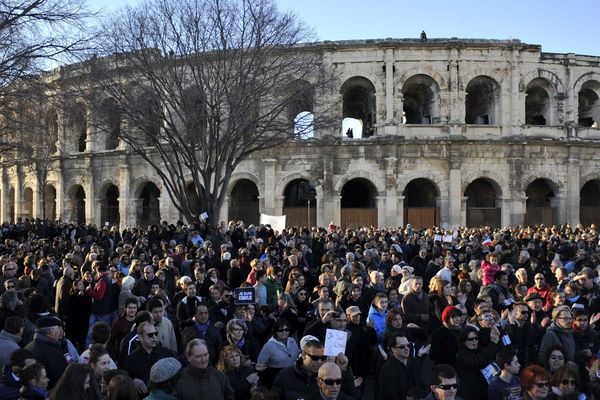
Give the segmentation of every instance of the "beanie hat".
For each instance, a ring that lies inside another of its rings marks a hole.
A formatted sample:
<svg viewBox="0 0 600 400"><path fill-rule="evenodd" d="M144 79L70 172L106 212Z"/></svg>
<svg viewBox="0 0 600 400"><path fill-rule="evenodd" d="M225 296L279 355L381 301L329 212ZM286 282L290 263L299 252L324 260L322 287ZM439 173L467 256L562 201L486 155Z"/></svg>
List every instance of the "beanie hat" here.
<svg viewBox="0 0 600 400"><path fill-rule="evenodd" d="M39 328L47 328L57 326L62 326L63 324L61 320L58 317L54 316L45 316L38 318L38 319L36 323L38 329Z"/></svg>
<svg viewBox="0 0 600 400"><path fill-rule="evenodd" d="M163 383L176 376L179 371L182 367L181 363L176 359L171 357L161 359L152 365L149 378L152 383Z"/></svg>
<svg viewBox="0 0 600 400"><path fill-rule="evenodd" d="M444 322L448 322L449 319L451 314L454 310L457 310L456 307L452 306L447 306L444 310L442 314L442 321Z"/></svg>

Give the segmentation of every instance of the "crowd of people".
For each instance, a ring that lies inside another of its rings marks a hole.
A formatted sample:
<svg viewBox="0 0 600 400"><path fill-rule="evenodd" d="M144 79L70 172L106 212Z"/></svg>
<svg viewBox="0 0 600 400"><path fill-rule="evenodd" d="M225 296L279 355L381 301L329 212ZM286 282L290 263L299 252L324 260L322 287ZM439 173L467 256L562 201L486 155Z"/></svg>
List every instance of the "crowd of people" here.
<svg viewBox="0 0 600 400"><path fill-rule="evenodd" d="M171 399L382 399L491 400L600 399L599 322L600 318L600 245L595 226L463 228L453 230L401 228L397 229L341 229L332 224L319 228L292 228L277 232L267 225L254 226L235 221L210 228L202 223L186 225L182 222L124 229L28 220L0 226L0 369L0 399L70 400ZM345 332L345 343L333 353L328 330ZM250 301L239 293L253 293Z"/></svg>

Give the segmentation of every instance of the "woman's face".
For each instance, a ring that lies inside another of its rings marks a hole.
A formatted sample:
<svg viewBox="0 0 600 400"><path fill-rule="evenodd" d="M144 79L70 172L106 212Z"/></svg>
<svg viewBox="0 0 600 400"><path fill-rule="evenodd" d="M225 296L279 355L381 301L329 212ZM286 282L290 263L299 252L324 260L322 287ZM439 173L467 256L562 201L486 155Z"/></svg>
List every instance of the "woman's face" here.
<svg viewBox="0 0 600 400"><path fill-rule="evenodd" d="M562 379L559 383L559 387L561 391L562 394L566 394L574 392L577 388L577 384L575 378L571 376L567 376Z"/></svg>
<svg viewBox="0 0 600 400"><path fill-rule="evenodd" d="M478 336L476 332L470 332L467 337L464 344L465 344L466 348L472 350L476 350L478 346Z"/></svg>
<svg viewBox="0 0 600 400"><path fill-rule="evenodd" d="M446 296L450 296L452 294L452 290L453 290L451 285L449 284L448 284L443 287L443 295Z"/></svg>
<svg viewBox="0 0 600 400"><path fill-rule="evenodd" d="M549 390L549 384L548 380L543 377L535 377L534 383L532 387L528 392L529 396L534 400L541 400L545 399L548 394Z"/></svg>
<svg viewBox="0 0 600 400"><path fill-rule="evenodd" d="M549 358L549 363L550 371L553 372L557 370L559 368L564 365L564 357L561 351L559 350L553 350L550 355Z"/></svg>
<svg viewBox="0 0 600 400"><path fill-rule="evenodd" d="M249 319L252 319L255 315L255 309L254 305L247 305L246 310L246 314Z"/></svg>
<svg viewBox="0 0 600 400"><path fill-rule="evenodd" d="M235 351L230 351L227 355L225 359L226 362L229 368L231 368L235 369L239 368L241 360L240 355Z"/></svg>
<svg viewBox="0 0 600 400"><path fill-rule="evenodd" d="M391 323L392 327L398 329L402 328L403 324L403 320L401 315L400 314L396 314L392 320Z"/></svg>
<svg viewBox="0 0 600 400"><path fill-rule="evenodd" d="M298 284L298 286L305 286L305 277L303 275L299 275L301 276L298 276L297 280Z"/></svg>
<svg viewBox="0 0 600 400"><path fill-rule="evenodd" d="M275 333L277 338L283 340L288 338L290 333L290 330L288 326L284 325L283 325L277 329Z"/></svg>
<svg viewBox="0 0 600 400"><path fill-rule="evenodd" d="M389 301L398 301L398 296L399 298L398 291L396 290L390 290L388 294L388 297Z"/></svg>
<svg viewBox="0 0 600 400"><path fill-rule="evenodd" d="M77 290L82 291L85 289L83 281L78 281L76 286L77 288Z"/></svg>
<svg viewBox="0 0 600 400"><path fill-rule="evenodd" d="M88 283L92 282L93 280L93 278L91 274L92 273L86 272L83 277L83 280Z"/></svg>
<svg viewBox="0 0 600 400"><path fill-rule="evenodd" d="M300 290L297 295L299 301L304 302L306 300L307 296L307 291L305 290Z"/></svg>
<svg viewBox="0 0 600 400"><path fill-rule="evenodd" d="M556 294L553 296L553 305L555 306L559 306L564 304L565 302L565 293L561 292Z"/></svg>
<svg viewBox="0 0 600 400"><path fill-rule="evenodd" d="M40 373L37 377L32 380L32 386L39 387L37 388L47 389L49 380L47 377L46 370L42 369Z"/></svg>
<svg viewBox="0 0 600 400"><path fill-rule="evenodd" d="M237 342L238 341L242 339L244 334L244 329L238 325L233 325L231 329L230 330L230 335L233 340Z"/></svg>
<svg viewBox="0 0 600 400"><path fill-rule="evenodd" d="M361 289L359 288L354 288L351 293L351 294L354 299L358 299L360 297L361 293Z"/></svg>

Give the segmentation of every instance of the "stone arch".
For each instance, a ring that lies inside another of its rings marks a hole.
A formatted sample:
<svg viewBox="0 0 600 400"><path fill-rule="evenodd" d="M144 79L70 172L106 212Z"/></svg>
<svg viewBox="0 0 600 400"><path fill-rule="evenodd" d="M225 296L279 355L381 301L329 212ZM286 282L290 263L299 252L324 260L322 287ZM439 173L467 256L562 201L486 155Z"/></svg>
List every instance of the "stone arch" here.
<svg viewBox="0 0 600 400"><path fill-rule="evenodd" d="M86 200L88 201L84 187L84 186L79 179L73 179L64 187L68 188L66 192L67 196L67 202L64 213L66 219L70 219L78 223L86 223Z"/></svg>
<svg viewBox="0 0 600 400"><path fill-rule="evenodd" d="M316 183L315 177L304 171L300 172L294 172L286 175L281 178L280 179L275 186L274 192L276 196L283 196L286 188L292 181L300 179L309 181L316 188Z"/></svg>
<svg viewBox="0 0 600 400"><path fill-rule="evenodd" d="M101 148L108 150L113 150L118 148L119 144L119 138L122 126L121 121L122 115L121 110L117 101L113 96L106 96L100 101L100 105L98 108L98 116L101 122L102 127L100 130L103 134L103 143L101 143Z"/></svg>
<svg viewBox="0 0 600 400"><path fill-rule="evenodd" d="M434 78L427 74L415 74L406 79L401 87L401 91L403 100L403 113L402 122L410 124L426 124L439 123L441 114L441 104L440 87L438 83Z"/></svg>
<svg viewBox="0 0 600 400"><path fill-rule="evenodd" d="M474 181L478 179L483 179L489 182L493 187L498 197L502 197L509 194L510 190L508 185L505 179L501 176L493 174L489 172L474 171L470 173L462 175L461 188L461 193L464 193L469 185Z"/></svg>
<svg viewBox="0 0 600 400"><path fill-rule="evenodd" d="M16 193L14 185L10 185L8 189L7 204L7 217L10 222L15 222L16 218L16 211L15 207L16 201Z"/></svg>
<svg viewBox="0 0 600 400"><path fill-rule="evenodd" d="M47 182L44 188L43 198L44 202L43 207L44 214L43 217L48 220L54 220L57 218L56 213L56 200L57 196L56 183L54 182Z"/></svg>
<svg viewBox="0 0 600 400"><path fill-rule="evenodd" d="M504 81L508 76L508 71L503 71L498 69L480 68L475 68L464 74L460 76L460 80L459 89L462 93L466 90L466 86L470 82L475 78L479 76L486 76L494 80L499 86L502 91Z"/></svg>
<svg viewBox="0 0 600 400"><path fill-rule="evenodd" d="M107 221L109 225L118 225L120 222L120 198L121 194L118 185L114 183L109 179L105 179L100 187L98 199L100 200L100 207L101 223L105 224Z"/></svg>
<svg viewBox="0 0 600 400"><path fill-rule="evenodd" d="M402 192L404 209L403 210L405 223L410 224L416 228L422 228L440 225L441 197L441 193L440 186L433 180L423 176L408 180L403 186Z"/></svg>
<svg viewBox="0 0 600 400"><path fill-rule="evenodd" d="M32 186L28 185L23 185L23 206L21 212L22 218L31 220L35 216L33 215L34 199L34 195L33 191Z"/></svg>
<svg viewBox="0 0 600 400"><path fill-rule="evenodd" d="M146 183L151 182L161 191L163 190L163 184L162 180L158 177L154 175L150 174L145 174L138 177L132 182L131 186L133 189L131 195L136 198L140 197Z"/></svg>
<svg viewBox="0 0 600 400"><path fill-rule="evenodd" d="M594 175L580 181L582 183L580 189L580 202L579 207L580 215L580 223L585 226L589 226L592 224L600 225L600 174L594 174Z"/></svg>
<svg viewBox="0 0 600 400"><path fill-rule="evenodd" d="M96 184L97 189L95 190L95 194L94 198L98 199L102 198L105 194L107 189L112 185L117 186L115 187L119 188L119 184L117 180L114 178L110 177L106 177L98 182L97 186Z"/></svg>
<svg viewBox="0 0 600 400"><path fill-rule="evenodd" d="M88 134L87 121L89 114L87 107L80 101L74 101L67 106L65 110L65 117L63 122L65 135L64 145L67 153L82 152L86 150L86 143Z"/></svg>
<svg viewBox="0 0 600 400"><path fill-rule="evenodd" d="M425 179L429 180L435 184L439 192L439 196L444 196L448 193L447 180L434 172L430 171L418 171L413 173L401 176L398 182L398 192L402 193L406 190L406 186L412 181L418 179Z"/></svg>
<svg viewBox="0 0 600 400"><path fill-rule="evenodd" d="M341 191L344 185L351 180L359 178L365 179L373 184L378 194L383 194L385 191L385 186L381 178L367 171L350 171L338 179L334 185L334 193L337 195L341 195Z"/></svg>
<svg viewBox="0 0 600 400"><path fill-rule="evenodd" d="M137 221L139 225L144 226L159 224L161 215L160 212L160 202L161 192L158 186L152 180L147 180L141 184L138 193L135 198L137 213Z"/></svg>
<svg viewBox="0 0 600 400"><path fill-rule="evenodd" d="M342 228L349 229L356 229L362 226L378 226L378 212L377 205L379 192L375 182L356 173L351 179L348 174L344 176L349 179L344 179L345 182L341 185L339 195L340 203L340 221Z"/></svg>
<svg viewBox="0 0 600 400"><path fill-rule="evenodd" d="M311 83L303 79L297 79L287 84L284 90L285 101L288 101L287 112L287 118L290 125L291 129L296 137L307 139L314 136L314 123L315 101L315 88Z"/></svg>
<svg viewBox="0 0 600 400"><path fill-rule="evenodd" d="M59 134L59 116L56 108L52 107L46 111L44 118L44 128L45 132L48 142L49 154L56 152L56 143L58 142Z"/></svg>
<svg viewBox="0 0 600 400"><path fill-rule="evenodd" d="M448 91L448 85L446 81L442 75L435 70L430 67L419 66L403 71L395 81L394 87L398 88L402 88L406 82L408 80L414 76L419 75L425 75L430 77L438 86L440 91Z"/></svg>
<svg viewBox="0 0 600 400"><path fill-rule="evenodd" d="M574 93L577 95L578 103L577 117L579 126L587 127L598 128L600 124L600 74L591 73L583 76L576 82L575 86L577 89Z"/></svg>
<svg viewBox="0 0 600 400"><path fill-rule="evenodd" d="M260 220L259 191L258 185L250 179L240 178L230 185L231 190L228 202L228 219L231 220L244 221L245 225L254 224L258 224Z"/></svg>
<svg viewBox="0 0 600 400"><path fill-rule="evenodd" d="M492 178L488 177L478 177L469 181L463 188L463 195L466 199L466 226L470 227L482 226L501 227L501 214L502 204L501 200L502 194L502 189L499 183Z"/></svg>
<svg viewBox="0 0 600 400"><path fill-rule="evenodd" d="M488 75L477 75L468 81L465 90L465 124L490 125L497 125L501 124L501 117L502 89L499 81Z"/></svg>
<svg viewBox="0 0 600 400"><path fill-rule="evenodd" d="M531 175L524 180L523 190L526 199L525 206L524 224L529 225L543 224L549 226L554 225L558 223L558 214L559 200L561 185L558 181L546 176L541 176Z"/></svg>
<svg viewBox="0 0 600 400"><path fill-rule="evenodd" d="M554 116L557 112L556 89L551 82L544 78L536 78L528 82L525 91L525 125L555 125Z"/></svg>
<svg viewBox="0 0 600 400"><path fill-rule="evenodd" d="M600 73L594 72L587 72L589 73L582 74L575 82L573 86L573 90L575 94L579 93L582 89L583 85L589 81L595 81L600 82Z"/></svg>
<svg viewBox="0 0 600 400"><path fill-rule="evenodd" d="M342 98L342 129L347 131L341 132L350 138L367 137L374 135L377 121L377 102L376 95L377 91L373 81L363 76L354 76L345 80L341 86L340 91ZM345 129L348 124L352 124L352 128ZM353 132L356 128L357 132Z"/></svg>
<svg viewBox="0 0 600 400"><path fill-rule="evenodd" d="M562 193L564 185L557 177L553 177L546 174L531 174L526 177L523 181L522 190L524 194L529 185L534 181L538 179L544 180L557 196Z"/></svg>
<svg viewBox="0 0 600 400"><path fill-rule="evenodd" d="M233 174L230 181L227 191L227 195L231 197L232 190L237 182L243 179L248 180L255 184L256 188L257 188L259 193L259 197L263 197L265 195L261 192L265 189L261 187L261 183L259 177L249 172L239 172Z"/></svg>
<svg viewBox="0 0 600 400"><path fill-rule="evenodd" d="M548 81L551 86L555 92L552 94L555 96L559 94L564 94L565 92L564 86L561 79L554 73L548 70L539 68L528 72L520 79L519 86L519 92L524 93L528 85L535 79L540 78Z"/></svg>

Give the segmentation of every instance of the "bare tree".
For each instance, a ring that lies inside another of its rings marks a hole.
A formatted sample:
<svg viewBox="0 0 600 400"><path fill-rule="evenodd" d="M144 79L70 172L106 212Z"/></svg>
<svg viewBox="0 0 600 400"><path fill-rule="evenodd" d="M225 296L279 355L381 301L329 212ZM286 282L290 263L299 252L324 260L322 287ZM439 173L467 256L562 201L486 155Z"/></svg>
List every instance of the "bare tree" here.
<svg viewBox="0 0 600 400"><path fill-rule="evenodd" d="M210 224L217 223L233 172L238 165L252 154L310 134L316 127L329 124L325 105L318 103L331 86L332 80L323 66L322 51L319 47L305 44L312 38L311 33L293 14L279 12L272 0L154 0L134 8L128 8L102 28L105 35L99 43L106 56L98 58L91 69L95 71L93 82L100 82L96 92L101 96L115 98L124 121L119 137L130 149L149 163L160 177L174 205L188 221L198 221L201 212L208 212Z"/></svg>

